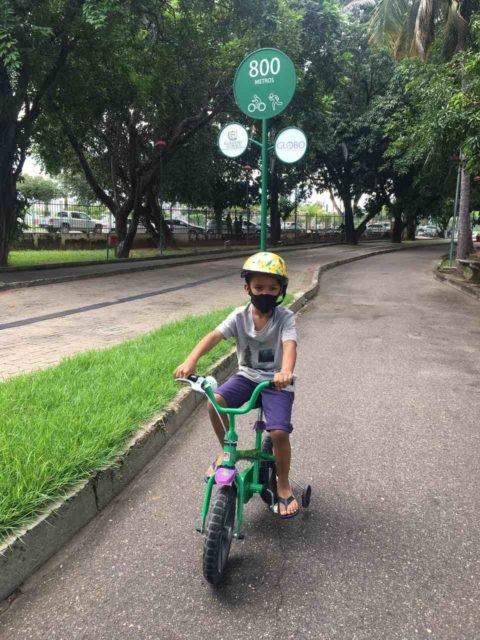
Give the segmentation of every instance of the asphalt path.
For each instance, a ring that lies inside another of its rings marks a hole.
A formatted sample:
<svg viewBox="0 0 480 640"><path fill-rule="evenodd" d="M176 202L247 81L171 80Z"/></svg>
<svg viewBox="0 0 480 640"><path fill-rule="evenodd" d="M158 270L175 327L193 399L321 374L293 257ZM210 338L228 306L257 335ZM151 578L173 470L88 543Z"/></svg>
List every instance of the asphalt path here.
<svg viewBox="0 0 480 640"><path fill-rule="evenodd" d="M216 449L204 408L199 409L138 478L82 532L22 587L22 592L0 616L0 639L135 640L291 638L296 639L401 640L432 638L447 640L478 640L480 633L480 533L478 488L480 472L478 403L480 312L478 303L432 279L432 264L443 248L430 248L373 257L324 274L320 294L298 317L299 336L298 389L295 405L293 442L294 476L313 485L312 505L291 521L280 521L257 499L247 505L243 541L234 541L225 584L214 590L201 576L202 538L197 532L203 487L202 476ZM251 436L249 420L242 420L239 432L247 441Z"/></svg>
<svg viewBox="0 0 480 640"><path fill-rule="evenodd" d="M239 273L245 258L233 256L222 260L171 267L164 269L109 275L99 278L52 284L31 288L0 291L0 381L18 373L24 373L56 364L63 358L85 350L104 348L144 334L157 328L167 322L229 306L242 304L245 298ZM298 293L311 286L311 278L319 265L334 260L368 252L377 248L391 247L391 242L364 243L355 247L342 245L311 248L285 252L291 281L290 290Z"/></svg>

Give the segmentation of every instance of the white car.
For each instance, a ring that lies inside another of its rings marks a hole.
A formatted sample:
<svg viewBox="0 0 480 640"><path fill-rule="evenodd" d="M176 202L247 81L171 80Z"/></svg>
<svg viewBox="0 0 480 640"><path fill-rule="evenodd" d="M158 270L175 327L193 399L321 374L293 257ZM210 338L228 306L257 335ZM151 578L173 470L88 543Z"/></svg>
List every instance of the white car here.
<svg viewBox="0 0 480 640"><path fill-rule="evenodd" d="M105 214L96 221L102 225L102 233L106 234L110 233L114 233L116 230L115 223L115 219L113 215Z"/></svg>
<svg viewBox="0 0 480 640"><path fill-rule="evenodd" d="M49 232L57 232L68 233L71 231L89 232L102 233L103 227L99 220L93 220L87 213L76 211L61 211L48 219L47 227Z"/></svg>
<svg viewBox="0 0 480 640"><path fill-rule="evenodd" d="M418 227L418 235L426 236L429 238L437 238L440 234L441 233L439 228L434 226L433 224L427 224L422 227Z"/></svg>
<svg viewBox="0 0 480 640"><path fill-rule="evenodd" d="M207 221L206 228L206 232L207 236L210 235L217 235L217 223L215 218L212 218ZM222 219L221 228L221 235L229 235L229 229L227 223ZM234 223L232 220L232 226L231 233L234 234Z"/></svg>
<svg viewBox="0 0 480 640"><path fill-rule="evenodd" d="M199 226L191 224L180 219L173 218L165 221L167 225L171 231L174 235L183 235L195 238L196 239L207 236L205 230Z"/></svg>
<svg viewBox="0 0 480 640"><path fill-rule="evenodd" d="M24 217L23 222L24 227L23 231L28 233L32 232L36 233L43 232L47 229L48 225L48 217L38 214L27 212Z"/></svg>
<svg viewBox="0 0 480 640"><path fill-rule="evenodd" d="M367 237L371 237L384 238L389 236L391 231L391 224L388 222L383 222L381 223L377 223L367 224L366 231Z"/></svg>
<svg viewBox="0 0 480 640"><path fill-rule="evenodd" d="M300 233L305 233L306 229L303 225L298 222L290 221L286 221L282 226L283 230L286 231L296 231Z"/></svg>

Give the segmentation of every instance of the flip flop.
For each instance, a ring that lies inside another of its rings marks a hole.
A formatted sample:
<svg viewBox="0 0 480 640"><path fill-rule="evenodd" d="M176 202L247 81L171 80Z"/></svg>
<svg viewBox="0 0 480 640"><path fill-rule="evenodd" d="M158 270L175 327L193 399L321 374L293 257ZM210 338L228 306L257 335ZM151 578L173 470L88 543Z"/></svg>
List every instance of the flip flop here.
<svg viewBox="0 0 480 640"><path fill-rule="evenodd" d="M278 515L281 519L290 519L297 516L300 510L301 509L297 509L294 513L286 513L282 515L280 512L280 503L284 505L286 509L290 503L295 500L295 496L291 495L287 498L283 498L277 495Z"/></svg>

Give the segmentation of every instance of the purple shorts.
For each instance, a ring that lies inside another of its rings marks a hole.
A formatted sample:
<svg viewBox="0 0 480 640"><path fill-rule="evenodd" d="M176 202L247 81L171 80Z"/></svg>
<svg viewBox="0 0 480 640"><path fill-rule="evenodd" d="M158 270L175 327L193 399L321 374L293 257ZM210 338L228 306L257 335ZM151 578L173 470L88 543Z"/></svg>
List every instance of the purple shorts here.
<svg viewBox="0 0 480 640"><path fill-rule="evenodd" d="M265 388L260 395L267 431L274 430L282 430L290 433L294 430L291 422L291 418L294 396L294 392L270 388ZM239 374L236 374L230 378L215 391L215 394L222 396L226 402L227 406L233 408L239 408L249 400L257 384Z"/></svg>

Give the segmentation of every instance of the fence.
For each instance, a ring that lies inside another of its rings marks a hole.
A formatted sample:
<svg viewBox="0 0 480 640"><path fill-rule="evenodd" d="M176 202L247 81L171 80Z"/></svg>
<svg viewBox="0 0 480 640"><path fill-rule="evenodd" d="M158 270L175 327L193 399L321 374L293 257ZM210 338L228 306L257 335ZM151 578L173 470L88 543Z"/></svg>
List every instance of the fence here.
<svg viewBox="0 0 480 640"><path fill-rule="evenodd" d="M217 244L229 240L234 243L255 243L260 234L260 214L258 210L233 209L223 213L220 225L211 210L168 206L163 206L163 215L175 239L181 243ZM115 231L115 221L110 211L103 206L96 204L88 205L34 202L28 209L24 221L24 234L95 234L101 239L98 234L113 235ZM281 222L281 239L283 243L343 241L344 233L343 220L341 214L308 214L298 212ZM370 222L364 237L371 238L387 237L390 233L390 221L378 219ZM136 232L138 236L149 235L141 220ZM267 235L270 236L270 227L267 223Z"/></svg>

